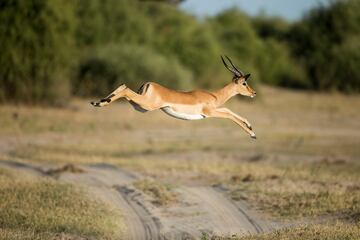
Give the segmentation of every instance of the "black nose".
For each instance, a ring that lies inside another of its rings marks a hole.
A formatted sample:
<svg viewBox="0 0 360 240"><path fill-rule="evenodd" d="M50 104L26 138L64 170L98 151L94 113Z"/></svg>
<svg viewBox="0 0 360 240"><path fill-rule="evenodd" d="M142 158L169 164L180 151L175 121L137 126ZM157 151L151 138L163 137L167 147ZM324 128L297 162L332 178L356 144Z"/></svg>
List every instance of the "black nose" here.
<svg viewBox="0 0 360 240"><path fill-rule="evenodd" d="M256 92L252 93L255 95L256 95Z"/></svg>

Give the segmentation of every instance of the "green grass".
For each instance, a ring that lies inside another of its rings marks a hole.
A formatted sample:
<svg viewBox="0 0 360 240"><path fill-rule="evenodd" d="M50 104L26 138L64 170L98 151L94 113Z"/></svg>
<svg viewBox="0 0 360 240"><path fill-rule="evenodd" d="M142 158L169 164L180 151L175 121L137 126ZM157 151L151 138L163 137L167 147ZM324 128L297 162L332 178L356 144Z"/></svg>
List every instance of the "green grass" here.
<svg viewBox="0 0 360 240"><path fill-rule="evenodd" d="M115 239L120 239L123 228L120 213L113 210L98 201L88 198L85 192L68 184L60 183L50 179L27 178L22 176L24 173L2 169L0 169L0 239L53 239L62 235L67 236L88 238L89 237Z"/></svg>

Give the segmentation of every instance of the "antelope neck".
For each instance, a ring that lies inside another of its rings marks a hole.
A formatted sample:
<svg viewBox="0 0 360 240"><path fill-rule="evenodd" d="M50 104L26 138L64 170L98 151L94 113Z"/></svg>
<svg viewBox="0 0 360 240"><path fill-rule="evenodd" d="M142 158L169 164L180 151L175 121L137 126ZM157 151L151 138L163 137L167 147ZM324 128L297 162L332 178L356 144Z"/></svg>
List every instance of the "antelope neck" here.
<svg viewBox="0 0 360 240"><path fill-rule="evenodd" d="M231 83L213 93L217 98L217 104L218 106L222 105L226 102L232 97L238 94L237 90L236 89L236 84L233 82L231 82Z"/></svg>

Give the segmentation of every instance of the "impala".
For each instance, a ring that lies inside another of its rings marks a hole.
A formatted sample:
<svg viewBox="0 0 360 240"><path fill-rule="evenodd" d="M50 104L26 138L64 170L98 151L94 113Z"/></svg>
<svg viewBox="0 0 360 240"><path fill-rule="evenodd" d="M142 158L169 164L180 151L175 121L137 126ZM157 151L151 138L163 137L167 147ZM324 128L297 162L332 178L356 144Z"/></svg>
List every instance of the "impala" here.
<svg viewBox="0 0 360 240"><path fill-rule="evenodd" d="M222 62L229 71L233 73L232 82L217 91L211 92L200 90L196 90L189 92L182 92L170 89L153 82L148 82L142 85L136 93L130 89L124 84L120 86L106 97L97 102L91 102L92 106L100 107L105 106L120 98L124 98L128 100L137 111L144 112L160 109L169 115L176 118L186 120L195 120L213 117L230 119L244 129L254 140L256 137L248 120L236 114L227 108L221 106L232 97L238 94L246 96L255 97L257 93L247 84L250 74L245 74L234 66L231 60L226 56L232 67L229 67L221 55Z"/></svg>

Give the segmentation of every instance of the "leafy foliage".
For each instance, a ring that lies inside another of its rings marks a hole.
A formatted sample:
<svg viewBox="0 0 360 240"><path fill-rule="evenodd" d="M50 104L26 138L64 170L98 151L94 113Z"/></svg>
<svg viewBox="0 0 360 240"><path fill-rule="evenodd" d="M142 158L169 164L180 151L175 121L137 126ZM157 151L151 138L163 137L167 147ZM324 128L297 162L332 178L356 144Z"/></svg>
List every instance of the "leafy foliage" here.
<svg viewBox="0 0 360 240"><path fill-rule="evenodd" d="M194 17L185 14L177 9L167 5L163 5L149 4L146 13L154 22L154 26L157 32L158 36L155 40L154 47L160 52L167 56L178 58L180 63L193 71L194 75L197 80L197 84L204 87L217 87L223 83L211 80L221 77L220 76L216 76L222 67L219 63L221 53L222 53L220 44L219 44L208 25L199 23Z"/></svg>
<svg viewBox="0 0 360 240"><path fill-rule="evenodd" d="M310 88L321 90L336 89L349 92L359 91L359 85L360 81L359 77L360 73L359 44L360 24L360 2L355 0L345 0L343 1L335 1L328 7L322 6L312 11L301 21L293 26L289 33L289 40L292 45L293 51L296 57L302 59L309 76Z"/></svg>
<svg viewBox="0 0 360 240"><path fill-rule="evenodd" d="M119 85L124 83L131 88L136 89L142 84L148 81L155 81L166 86L179 89L189 90L192 86L192 72L180 65L176 59L169 59L148 48L128 45L119 46L115 45L110 45L99 49L96 53L89 56L80 61L80 65L75 78L74 87L75 93L83 96L90 95L101 95L111 91Z"/></svg>
<svg viewBox="0 0 360 240"><path fill-rule="evenodd" d="M1 85L0 90L0 101L4 101L10 99L17 101L30 102L39 102L59 99L63 99L67 96L69 85L66 74L68 68L71 63L72 39L71 33L73 28L73 9L70 1L62 1L58 0L50 1L35 0L23 1L11 1L9 0L0 2L0 45L2 49L0 56L0 81Z"/></svg>
<svg viewBox="0 0 360 240"><path fill-rule="evenodd" d="M9 101L32 103L58 103L64 100L71 92L83 95L106 94L117 84L123 82L131 86L137 86L143 81L156 81L168 86L186 89L190 87L217 88L230 81L230 77L221 63L219 56L227 54L243 71L252 73L253 78L265 83L279 86L323 90L330 90L334 89L347 92L358 92L360 88L359 34L360 30L360 2L355 0L338 0L312 10L298 22L290 23L280 18L263 16L250 17L238 9L227 10L211 18L199 20L175 7L177 1L79 0L72 1L18 0L5 0L0 2L0 43L2 50L0 57L0 102Z"/></svg>

